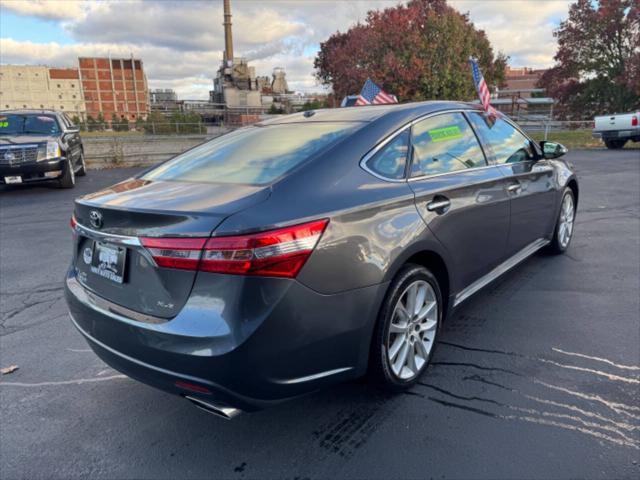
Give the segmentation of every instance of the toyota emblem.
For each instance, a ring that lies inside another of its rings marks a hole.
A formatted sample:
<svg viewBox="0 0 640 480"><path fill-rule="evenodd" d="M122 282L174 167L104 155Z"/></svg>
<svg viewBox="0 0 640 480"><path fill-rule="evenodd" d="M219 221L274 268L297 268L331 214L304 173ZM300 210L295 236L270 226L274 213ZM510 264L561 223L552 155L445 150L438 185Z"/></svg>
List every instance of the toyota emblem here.
<svg viewBox="0 0 640 480"><path fill-rule="evenodd" d="M103 218L101 213L95 210L91 210L89 214L89 219L90 223L94 228L99 229L102 227L103 223Z"/></svg>

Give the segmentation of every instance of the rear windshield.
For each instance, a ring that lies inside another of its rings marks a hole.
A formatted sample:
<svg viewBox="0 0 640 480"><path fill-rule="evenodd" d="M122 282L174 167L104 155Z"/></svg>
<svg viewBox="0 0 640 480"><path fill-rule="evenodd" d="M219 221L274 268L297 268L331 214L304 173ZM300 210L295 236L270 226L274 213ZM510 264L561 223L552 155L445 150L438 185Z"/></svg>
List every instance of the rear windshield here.
<svg viewBox="0 0 640 480"><path fill-rule="evenodd" d="M149 180L178 181L214 183L269 184L315 154L348 135L362 124L356 123L333 123L311 123L262 126L252 126L224 135L182 154L146 173L143 178Z"/></svg>
<svg viewBox="0 0 640 480"><path fill-rule="evenodd" d="M59 128L58 123L54 116L39 114L0 114L0 135L54 135L59 133Z"/></svg>

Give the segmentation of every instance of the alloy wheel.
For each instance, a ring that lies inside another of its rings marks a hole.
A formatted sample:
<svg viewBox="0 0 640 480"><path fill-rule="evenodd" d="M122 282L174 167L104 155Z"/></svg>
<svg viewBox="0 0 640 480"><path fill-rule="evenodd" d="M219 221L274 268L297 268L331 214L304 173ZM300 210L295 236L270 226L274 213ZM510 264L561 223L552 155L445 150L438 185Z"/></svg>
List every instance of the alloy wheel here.
<svg viewBox="0 0 640 480"><path fill-rule="evenodd" d="M571 195L568 194L564 196L561 210L558 231L558 242L563 249L567 247L570 241L573 230L573 226L575 214L574 202Z"/></svg>
<svg viewBox="0 0 640 480"><path fill-rule="evenodd" d="M433 348L438 325L438 304L435 292L431 285L423 280L416 280L407 286L395 305L390 324L386 343L388 360L392 371L398 378L405 381L412 380L421 372L426 363Z"/></svg>

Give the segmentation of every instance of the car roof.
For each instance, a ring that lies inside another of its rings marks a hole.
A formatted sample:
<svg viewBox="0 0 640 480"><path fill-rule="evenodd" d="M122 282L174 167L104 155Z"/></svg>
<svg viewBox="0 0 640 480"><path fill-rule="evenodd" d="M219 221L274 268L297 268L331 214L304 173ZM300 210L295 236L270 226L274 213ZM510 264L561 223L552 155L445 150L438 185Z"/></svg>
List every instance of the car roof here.
<svg viewBox="0 0 640 480"><path fill-rule="evenodd" d="M426 101L413 103L397 104L372 105L311 110L273 118L260 122L256 125L267 125L297 123L324 122L371 122L385 116L419 116L442 110L457 109L476 109L480 107L471 103L448 101Z"/></svg>

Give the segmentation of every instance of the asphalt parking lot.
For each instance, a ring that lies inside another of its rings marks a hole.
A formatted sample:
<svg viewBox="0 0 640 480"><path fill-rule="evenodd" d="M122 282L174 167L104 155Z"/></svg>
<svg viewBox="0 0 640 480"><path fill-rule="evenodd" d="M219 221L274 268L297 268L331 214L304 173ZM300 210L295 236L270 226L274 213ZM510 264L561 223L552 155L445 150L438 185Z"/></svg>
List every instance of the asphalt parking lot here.
<svg viewBox="0 0 640 480"><path fill-rule="evenodd" d="M90 171L72 191L41 186L0 190L0 366L19 365L19 370L0 378L0 478L30 478L380 478L639 478L640 468L640 151L572 151L568 157L579 173L581 190L575 236L567 254L558 258L539 253L465 303L446 324L432 364L418 386L406 394L393 396L376 391L360 382L346 384L228 422L202 412L185 401L128 379L100 362L68 320L61 282L71 254L69 220L73 198L125 178L138 170Z"/></svg>

